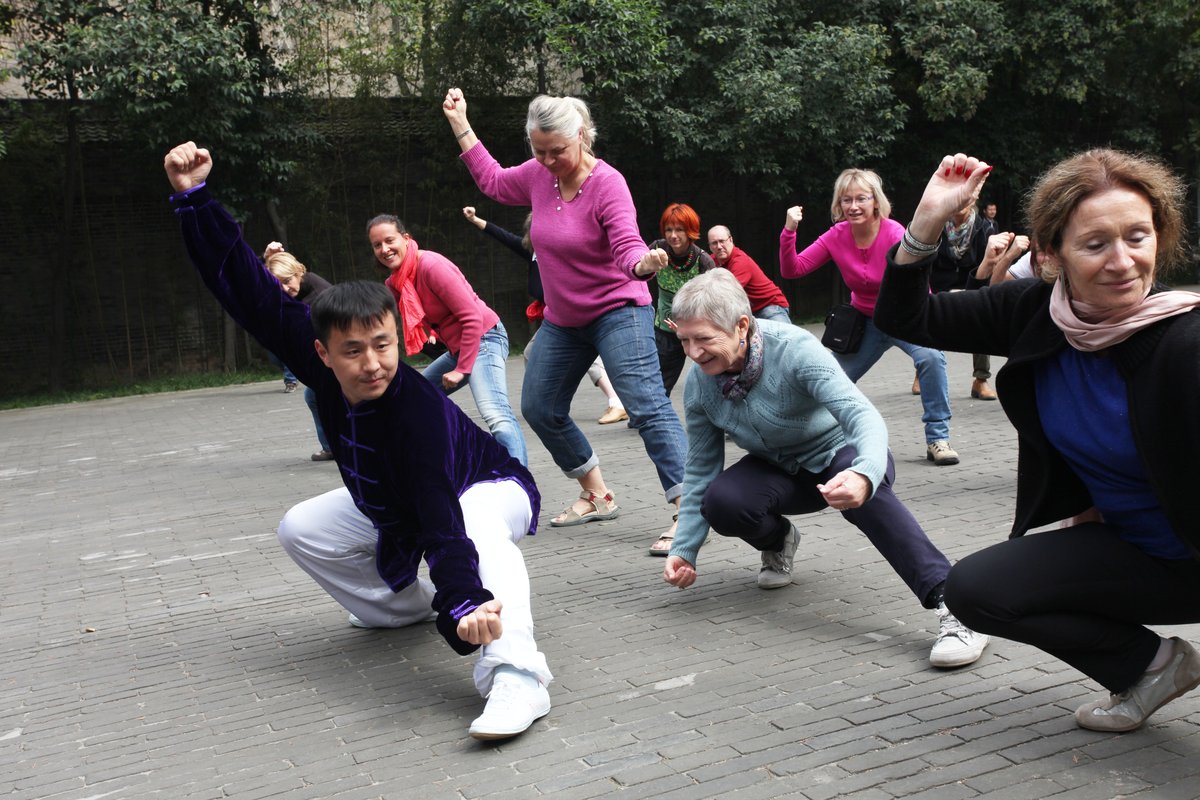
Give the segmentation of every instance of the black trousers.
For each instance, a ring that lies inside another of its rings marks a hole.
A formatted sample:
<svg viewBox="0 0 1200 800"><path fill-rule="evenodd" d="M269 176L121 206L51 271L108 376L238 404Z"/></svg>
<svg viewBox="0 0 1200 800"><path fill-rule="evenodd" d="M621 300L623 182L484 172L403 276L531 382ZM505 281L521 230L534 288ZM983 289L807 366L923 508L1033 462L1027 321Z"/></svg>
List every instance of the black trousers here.
<svg viewBox="0 0 1200 800"><path fill-rule="evenodd" d="M1160 637L1144 626L1151 624L1175 625L1200 622L1200 562L1156 559L1120 539L1112 527L1097 522L1007 540L966 557L952 567L945 588L946 604L959 619L974 630L1033 645L1076 668L1114 693L1124 691L1138 680L1156 654Z"/></svg>
<svg viewBox="0 0 1200 800"><path fill-rule="evenodd" d="M686 356L682 344L673 332L664 331L655 327L655 337L661 371L666 395L670 395L680 376L686 361Z"/></svg>
<svg viewBox="0 0 1200 800"><path fill-rule="evenodd" d="M745 456L714 479L706 491L701 503L701 513L717 533L742 539L760 551L778 551L791 523L784 515L815 513L827 509L828 505L816 487L850 466L857 454L852 446L844 446L835 455L829 466L819 474L801 470L795 476L754 455ZM933 591L945 581L950 565L893 491L894 462L889 451L886 475L872 498L861 507L840 512L845 519L859 529L885 558L924 607L934 608L937 599Z"/></svg>

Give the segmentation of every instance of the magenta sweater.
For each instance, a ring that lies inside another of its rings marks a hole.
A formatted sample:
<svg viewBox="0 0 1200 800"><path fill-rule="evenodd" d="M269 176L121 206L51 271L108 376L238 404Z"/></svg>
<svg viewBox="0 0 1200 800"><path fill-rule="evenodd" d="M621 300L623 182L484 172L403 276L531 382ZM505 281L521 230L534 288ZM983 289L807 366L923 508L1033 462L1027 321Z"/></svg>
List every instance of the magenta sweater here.
<svg viewBox="0 0 1200 800"><path fill-rule="evenodd" d="M626 305L650 305L651 297L646 281L633 275L633 268L648 250L637 229L635 208L626 182L618 171L600 159L571 202L561 202L555 187L555 177L533 158L513 168L502 168L480 142L461 156L480 190L493 200L508 205L528 205L532 207L531 237L540 269L546 305L545 318L556 325L571 327L585 326L607 312Z"/></svg>
<svg viewBox="0 0 1200 800"><path fill-rule="evenodd" d="M785 228L780 235L780 256L781 274L787 278L798 278L814 271L828 261L832 259L851 291L851 304L862 313L872 317L886 265L886 256L889 249L901 239L904 233L904 226L892 219L882 219L878 235L870 247L861 250L856 245L848 222L844 221L835 224L801 252L796 252L796 233Z"/></svg>

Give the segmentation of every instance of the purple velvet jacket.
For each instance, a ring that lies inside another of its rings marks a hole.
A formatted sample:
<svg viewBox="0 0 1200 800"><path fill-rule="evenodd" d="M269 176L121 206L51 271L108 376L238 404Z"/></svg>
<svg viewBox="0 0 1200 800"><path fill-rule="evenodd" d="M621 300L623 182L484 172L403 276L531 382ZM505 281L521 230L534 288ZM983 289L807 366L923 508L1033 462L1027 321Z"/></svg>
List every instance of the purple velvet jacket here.
<svg viewBox="0 0 1200 800"><path fill-rule="evenodd" d="M467 536L459 497L473 484L513 479L527 491L533 511L532 533L536 527L540 498L532 475L489 434L478 427L436 387L402 362L383 397L350 407L334 375L316 355L308 305L288 297L243 239L240 227L202 186L172 196L188 252L203 281L228 313L267 349L279 356L305 385L315 390L319 415L330 440L343 480L359 510L371 520L379 533L376 561L380 576L397 592L415 581L421 557L427 561L436 592L433 602L439 631L455 650L464 655L478 648L457 637L457 621L494 596L480 584L477 550Z"/></svg>

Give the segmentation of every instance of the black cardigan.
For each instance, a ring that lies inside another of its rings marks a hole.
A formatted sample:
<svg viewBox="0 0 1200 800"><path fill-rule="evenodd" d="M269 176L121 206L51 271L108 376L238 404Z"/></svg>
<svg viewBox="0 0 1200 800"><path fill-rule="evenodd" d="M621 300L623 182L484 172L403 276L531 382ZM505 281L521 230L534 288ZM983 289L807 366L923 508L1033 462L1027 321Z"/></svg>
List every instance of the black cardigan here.
<svg viewBox="0 0 1200 800"><path fill-rule="evenodd" d="M1049 308L1052 286L1037 279L1010 281L977 291L930 295L928 285L931 258L908 266L895 264L896 247L891 250L874 317L878 329L905 341L949 351L995 354L1009 359L996 375L997 395L1019 437L1016 513L1011 536L1021 536L1030 529L1074 516L1094 505L1086 488L1046 437L1036 407L1034 365L1067 347L1065 336L1050 318ZM1200 560L1200 309L1153 324L1108 351L1128 387L1128 400L1135 444L1149 481L1173 529ZM1152 291L1163 291L1168 287L1156 285Z"/></svg>

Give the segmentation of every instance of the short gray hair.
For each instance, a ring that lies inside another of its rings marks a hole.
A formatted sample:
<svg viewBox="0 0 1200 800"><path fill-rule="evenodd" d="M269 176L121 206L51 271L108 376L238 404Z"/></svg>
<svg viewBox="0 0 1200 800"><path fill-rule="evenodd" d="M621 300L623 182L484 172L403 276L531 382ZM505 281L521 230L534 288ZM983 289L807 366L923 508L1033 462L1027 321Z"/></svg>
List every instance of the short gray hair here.
<svg viewBox="0 0 1200 800"><path fill-rule="evenodd" d="M743 288L736 278L727 268L716 268L691 279L676 293L672 303L671 316L676 322L706 320L723 331L732 332L743 315L751 321L750 333L754 333L755 325L750 302Z"/></svg>
<svg viewBox="0 0 1200 800"><path fill-rule="evenodd" d="M567 96L560 97L547 95L539 95L532 100L528 108L526 127L527 139L535 129L547 133L560 135L570 140L580 140L588 153L593 155L593 147L597 134L587 104L578 98Z"/></svg>

